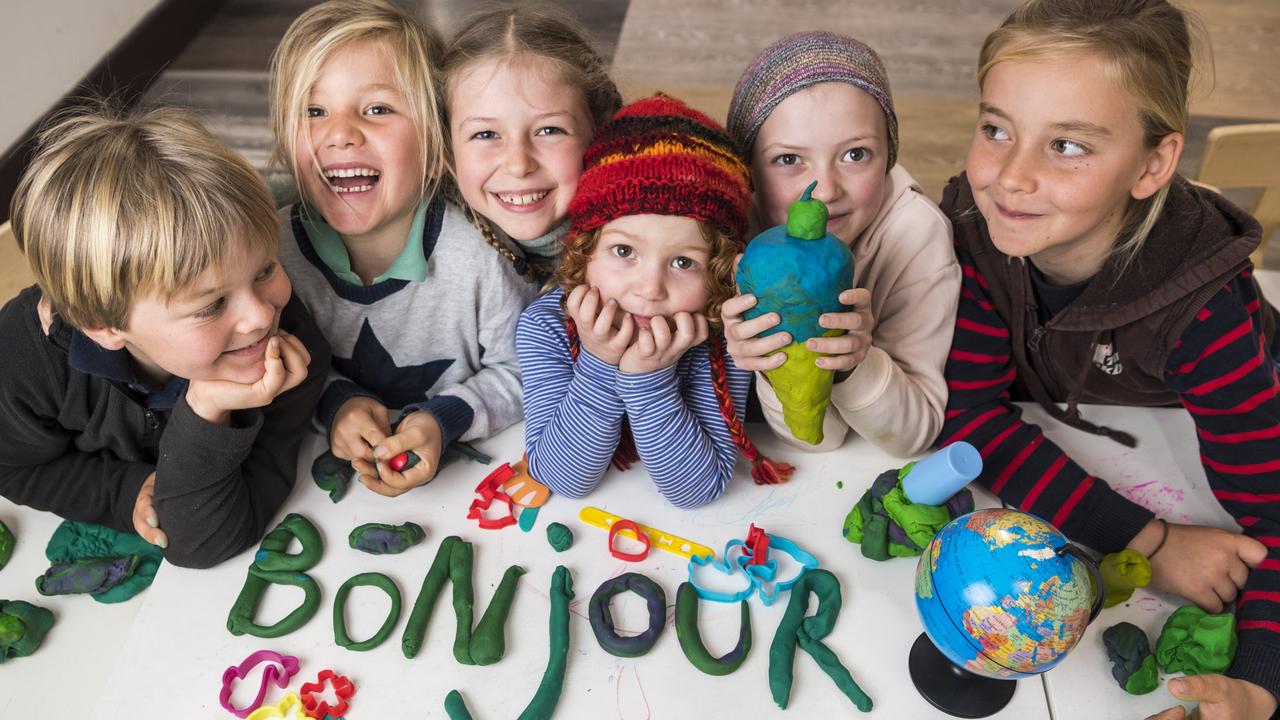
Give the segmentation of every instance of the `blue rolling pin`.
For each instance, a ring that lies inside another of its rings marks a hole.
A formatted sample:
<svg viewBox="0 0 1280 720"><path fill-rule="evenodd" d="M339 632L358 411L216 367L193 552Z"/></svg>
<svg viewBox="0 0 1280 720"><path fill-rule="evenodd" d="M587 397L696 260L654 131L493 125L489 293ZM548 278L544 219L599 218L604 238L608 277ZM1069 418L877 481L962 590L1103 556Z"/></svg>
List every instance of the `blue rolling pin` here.
<svg viewBox="0 0 1280 720"><path fill-rule="evenodd" d="M941 505L980 474L983 464L981 455L971 444L961 441L947 446L915 464L902 480L903 491L912 504Z"/></svg>

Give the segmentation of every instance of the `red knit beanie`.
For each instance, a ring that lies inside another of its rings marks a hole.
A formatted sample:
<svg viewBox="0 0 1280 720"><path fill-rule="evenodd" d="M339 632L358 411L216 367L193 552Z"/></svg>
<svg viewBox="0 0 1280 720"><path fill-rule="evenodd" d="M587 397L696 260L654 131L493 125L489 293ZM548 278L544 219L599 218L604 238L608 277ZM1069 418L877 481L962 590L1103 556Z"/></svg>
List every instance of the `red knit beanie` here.
<svg viewBox="0 0 1280 720"><path fill-rule="evenodd" d="M706 115L669 96L660 94L625 105L597 133L584 158L584 170L569 209L570 226L568 242L617 218L631 215L650 214L689 217L713 225L740 246L744 245L751 191L748 167L738 155L724 128Z"/></svg>

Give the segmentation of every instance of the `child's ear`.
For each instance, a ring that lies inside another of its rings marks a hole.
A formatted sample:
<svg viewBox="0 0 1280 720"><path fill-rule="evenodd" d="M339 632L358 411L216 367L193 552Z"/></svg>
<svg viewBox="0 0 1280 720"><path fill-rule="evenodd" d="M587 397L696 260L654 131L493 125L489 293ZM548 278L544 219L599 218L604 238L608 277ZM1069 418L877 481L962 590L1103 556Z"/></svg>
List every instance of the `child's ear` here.
<svg viewBox="0 0 1280 720"><path fill-rule="evenodd" d="M1183 134L1174 132L1164 136L1156 146L1148 152L1142 174L1131 190L1131 196L1137 200L1143 200L1153 195L1170 182L1177 168L1184 145Z"/></svg>
<svg viewBox="0 0 1280 720"><path fill-rule="evenodd" d="M80 328L82 332L102 348L113 351L122 349L126 347L126 338L122 332L114 328L102 327L98 328Z"/></svg>

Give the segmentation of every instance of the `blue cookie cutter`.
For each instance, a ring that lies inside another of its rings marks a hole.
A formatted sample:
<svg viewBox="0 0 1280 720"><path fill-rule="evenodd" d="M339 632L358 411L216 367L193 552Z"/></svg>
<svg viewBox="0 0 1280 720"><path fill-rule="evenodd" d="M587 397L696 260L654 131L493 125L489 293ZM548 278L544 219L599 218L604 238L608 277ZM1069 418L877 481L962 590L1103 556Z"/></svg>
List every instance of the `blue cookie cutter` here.
<svg viewBox="0 0 1280 720"><path fill-rule="evenodd" d="M736 539L728 541L725 546L723 562L711 556L691 556L688 567L688 579L700 597L708 601L730 603L742 601L758 591L763 604L770 607L783 592L788 591L807 571L819 567L818 559L787 538L769 533L770 543L768 548L788 554L801 565L801 570L792 578L774 583L777 572L777 561L771 559L762 564L750 565L751 555L749 547L743 541ZM750 583L744 590L732 593L705 588L698 584L695 575L695 567L708 567L730 576L742 570Z"/></svg>

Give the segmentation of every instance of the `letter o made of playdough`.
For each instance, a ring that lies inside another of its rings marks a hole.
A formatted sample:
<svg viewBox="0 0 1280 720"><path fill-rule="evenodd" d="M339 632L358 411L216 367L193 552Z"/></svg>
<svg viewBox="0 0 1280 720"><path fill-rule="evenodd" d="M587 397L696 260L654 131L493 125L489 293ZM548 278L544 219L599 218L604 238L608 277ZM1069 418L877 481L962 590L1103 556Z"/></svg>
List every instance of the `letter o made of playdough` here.
<svg viewBox="0 0 1280 720"><path fill-rule="evenodd" d="M698 606L700 598L695 587L688 581L678 586L675 625L680 645L686 657L695 668L709 675L718 676L728 675L737 670L745 660L752 646L752 635L748 603L744 599L741 603L740 635L736 646L720 658L713 657L702 642L698 626Z"/></svg>
<svg viewBox="0 0 1280 720"><path fill-rule="evenodd" d="M642 574L628 572L604 582L593 595L589 604L589 620L597 641L604 650L616 656L632 658L644 655L655 645L665 626L665 593L661 586ZM645 599L649 615L648 629L638 635L627 637L619 636L615 630L609 607L611 597L630 590Z"/></svg>
<svg viewBox="0 0 1280 720"><path fill-rule="evenodd" d="M367 572L350 577L339 589L334 601L333 618L335 644L353 651L366 651L377 647L387 638L398 621L401 611L401 593L392 579L383 573ZM355 586L372 586L383 590L391 600L391 607L387 618L377 632L369 639L359 642L352 641L347 632L345 617L345 605L349 593Z"/></svg>
<svg viewBox="0 0 1280 720"><path fill-rule="evenodd" d="M276 638L293 632L312 618L319 608L320 600L320 589L313 577L301 572L277 571L264 571L256 563L250 566L245 583L228 615L227 628L233 635L247 634L262 638ZM305 592L302 604L284 618L270 626L257 625L253 620L263 595L271 583L299 587Z"/></svg>

